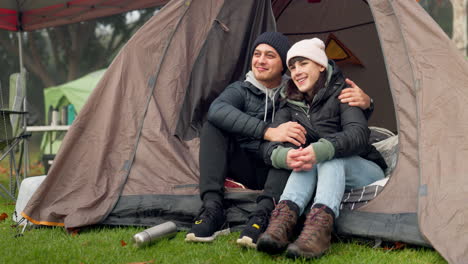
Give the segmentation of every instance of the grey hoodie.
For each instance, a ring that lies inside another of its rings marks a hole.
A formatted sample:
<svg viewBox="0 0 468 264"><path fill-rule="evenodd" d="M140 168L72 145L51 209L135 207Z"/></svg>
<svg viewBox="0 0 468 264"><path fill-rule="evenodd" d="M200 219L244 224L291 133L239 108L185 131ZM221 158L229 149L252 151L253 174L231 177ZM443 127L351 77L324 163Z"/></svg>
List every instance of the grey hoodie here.
<svg viewBox="0 0 468 264"><path fill-rule="evenodd" d="M266 122L267 113L268 105L268 98L272 101L273 101L277 93L285 89L287 82L290 78L286 75L284 75L283 74L281 83L279 86L272 88L267 88L256 79L252 71L250 71L246 74L246 78L245 81L250 83L257 88L262 92L265 94L265 110L264 121ZM276 111L274 101L273 104L273 110L271 123L272 122L274 121L275 111Z"/></svg>

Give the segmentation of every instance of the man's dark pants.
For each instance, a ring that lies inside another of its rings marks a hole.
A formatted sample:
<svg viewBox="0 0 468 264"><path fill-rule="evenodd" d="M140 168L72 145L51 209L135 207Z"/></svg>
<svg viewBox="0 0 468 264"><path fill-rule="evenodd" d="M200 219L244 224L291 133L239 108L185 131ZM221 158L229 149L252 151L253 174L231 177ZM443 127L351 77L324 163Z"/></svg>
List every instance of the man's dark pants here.
<svg viewBox="0 0 468 264"><path fill-rule="evenodd" d="M288 170L276 169L265 164L261 158L254 154L242 148L231 135L223 131L207 121L204 125L201 133L200 142L200 155L199 159L200 167L200 191L201 199L205 202L209 200L222 204L222 200L224 195L224 181L227 176L243 184L250 189L257 190L263 190L262 194L257 198L257 207L256 211L261 210L271 211L274 207L274 202L278 201L283 191L290 173Z"/></svg>

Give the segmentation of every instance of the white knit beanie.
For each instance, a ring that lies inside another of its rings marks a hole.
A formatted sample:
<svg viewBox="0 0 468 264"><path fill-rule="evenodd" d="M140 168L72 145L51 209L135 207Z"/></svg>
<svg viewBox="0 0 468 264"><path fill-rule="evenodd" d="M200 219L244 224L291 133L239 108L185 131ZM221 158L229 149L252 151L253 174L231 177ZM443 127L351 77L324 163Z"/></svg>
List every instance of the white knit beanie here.
<svg viewBox="0 0 468 264"><path fill-rule="evenodd" d="M328 64L328 60L327 56L325 52L325 45L323 41L317 38L308 39L302 40L296 43L291 47L287 53L287 66L291 58L298 57L304 57L311 60L324 67L327 68Z"/></svg>

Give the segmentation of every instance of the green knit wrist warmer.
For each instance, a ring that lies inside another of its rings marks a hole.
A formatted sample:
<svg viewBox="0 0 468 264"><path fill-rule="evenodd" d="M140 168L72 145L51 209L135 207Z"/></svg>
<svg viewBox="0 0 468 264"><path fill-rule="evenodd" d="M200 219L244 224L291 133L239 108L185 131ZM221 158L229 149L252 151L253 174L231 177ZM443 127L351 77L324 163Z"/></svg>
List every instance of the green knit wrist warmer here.
<svg viewBox="0 0 468 264"><path fill-rule="evenodd" d="M319 141L312 144L312 147L315 153L317 163L318 163L329 160L333 158L335 153L335 149L333 145L330 141L327 140L322 138Z"/></svg>
<svg viewBox="0 0 468 264"><path fill-rule="evenodd" d="M275 149L274 149L270 158L272 162L273 167L280 169L290 169L288 168L286 160L288 151L292 149L293 148L288 148L281 146L279 146Z"/></svg>

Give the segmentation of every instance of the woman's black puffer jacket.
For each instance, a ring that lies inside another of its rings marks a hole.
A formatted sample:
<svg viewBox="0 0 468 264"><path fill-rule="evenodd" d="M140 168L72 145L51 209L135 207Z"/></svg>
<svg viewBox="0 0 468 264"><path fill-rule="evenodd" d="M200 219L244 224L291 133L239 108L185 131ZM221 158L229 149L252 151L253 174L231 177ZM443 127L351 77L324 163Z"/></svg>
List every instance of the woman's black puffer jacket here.
<svg viewBox="0 0 468 264"><path fill-rule="evenodd" d="M370 131L367 125L367 120L363 111L357 107L352 107L345 103L341 103L337 97L346 86L344 77L339 69L330 60L330 64L333 69L332 73L329 77L327 86L319 90L310 107L303 102L293 101L286 99L282 99L280 107L271 126L274 127L286 122L291 121L297 122L303 126L307 131L305 147L317 141L322 138L331 142L335 149L334 158L340 158L354 155L358 155L377 164L384 170L388 168L382 156L369 142ZM264 142L261 147L265 163L271 164L272 162L270 158L273 151L278 145L290 147L292 145L276 142Z"/></svg>

